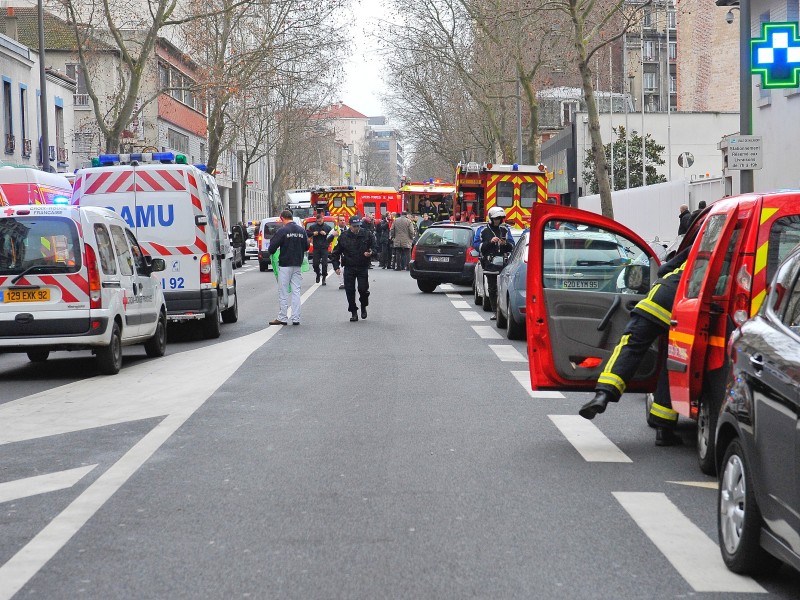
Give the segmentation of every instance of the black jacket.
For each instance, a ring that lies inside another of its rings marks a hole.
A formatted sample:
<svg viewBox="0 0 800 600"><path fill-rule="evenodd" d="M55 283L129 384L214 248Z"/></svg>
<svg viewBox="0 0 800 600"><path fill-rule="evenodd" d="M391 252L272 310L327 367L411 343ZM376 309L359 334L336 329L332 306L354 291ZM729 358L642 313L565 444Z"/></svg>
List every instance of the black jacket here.
<svg viewBox="0 0 800 600"><path fill-rule="evenodd" d="M375 254L375 240L372 233L361 228L357 233L353 233L349 228L341 232L337 243L331 254L334 269L338 269L342 265L347 267L362 268L368 268L372 257L363 256L365 252L370 251Z"/></svg>
<svg viewBox="0 0 800 600"><path fill-rule="evenodd" d="M319 225L316 221L307 226L306 232L309 240L314 247L315 252L327 252L329 243L327 239L333 228L329 224L325 223ZM316 236L313 235L316 231L320 234Z"/></svg>
<svg viewBox="0 0 800 600"><path fill-rule="evenodd" d="M692 213L687 210L679 215L679 222L678 235L684 235L688 230L692 221Z"/></svg>
<svg viewBox="0 0 800 600"><path fill-rule="evenodd" d="M278 229L271 239L267 254L273 255L280 247L279 266L283 267L292 266L298 267L302 265L305 252L308 250L309 246L308 238L305 231L301 226L294 222L291 222Z"/></svg>
<svg viewBox="0 0 800 600"><path fill-rule="evenodd" d="M382 218L377 224L375 232L378 244L383 244L388 243L389 237L389 229L388 222Z"/></svg>

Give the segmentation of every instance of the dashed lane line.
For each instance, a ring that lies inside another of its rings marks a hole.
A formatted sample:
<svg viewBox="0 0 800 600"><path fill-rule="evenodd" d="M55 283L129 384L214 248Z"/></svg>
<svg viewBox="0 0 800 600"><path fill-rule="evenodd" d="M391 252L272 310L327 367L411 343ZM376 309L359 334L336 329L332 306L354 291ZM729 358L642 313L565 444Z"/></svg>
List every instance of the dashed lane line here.
<svg viewBox="0 0 800 600"><path fill-rule="evenodd" d="M614 496L642 530L692 588L697 592L738 593L768 593L765 589L749 577L734 574L726 568L717 545L689 519L662 493L638 492L613 492Z"/></svg>
<svg viewBox="0 0 800 600"><path fill-rule="evenodd" d="M446 293L445 296L451 299L463 299L463 295L458 293Z"/></svg>
<svg viewBox="0 0 800 600"><path fill-rule="evenodd" d="M591 422L578 415L548 415L551 420L566 438L587 462L633 463L631 459L626 455Z"/></svg>
<svg viewBox="0 0 800 600"><path fill-rule="evenodd" d="M461 300L451 300L452 305L456 308L459 309L470 309L471 307L467 301Z"/></svg>
<svg viewBox="0 0 800 600"><path fill-rule="evenodd" d="M476 312L472 311L459 311L459 314L461 314L465 320L477 322L478 321L484 321L484 318Z"/></svg>
<svg viewBox="0 0 800 600"><path fill-rule="evenodd" d="M439 286L442 291L453 291L454 289L452 285L450 284L440 284L440 286Z"/></svg>
<svg viewBox="0 0 800 600"><path fill-rule="evenodd" d="M49 492L70 488L98 465L94 464L82 467L0 483L0 503L12 501Z"/></svg>
<svg viewBox="0 0 800 600"><path fill-rule="evenodd" d="M473 325L472 328L481 338L486 339L503 339L501 335L491 326L481 326Z"/></svg>
<svg viewBox="0 0 800 600"><path fill-rule="evenodd" d="M521 354L514 346L506 344L500 345L489 345L489 347L497 356L502 362L527 362L526 357Z"/></svg>
<svg viewBox="0 0 800 600"><path fill-rule="evenodd" d="M529 371L512 371L511 373L520 384L528 393L531 398L540 399L562 399L566 397L561 392L555 391L548 391L532 390L530 383L530 375Z"/></svg>

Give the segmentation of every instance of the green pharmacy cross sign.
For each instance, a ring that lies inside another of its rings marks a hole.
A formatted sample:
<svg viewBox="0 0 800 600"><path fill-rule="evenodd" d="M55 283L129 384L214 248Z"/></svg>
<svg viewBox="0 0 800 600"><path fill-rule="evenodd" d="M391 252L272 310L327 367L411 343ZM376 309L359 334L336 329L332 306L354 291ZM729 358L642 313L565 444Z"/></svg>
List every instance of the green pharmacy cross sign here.
<svg viewBox="0 0 800 600"><path fill-rule="evenodd" d="M795 88L800 87L800 37L798 37L798 22L782 22L778 23L762 23L761 39L751 39L751 73L762 76L762 88Z"/></svg>

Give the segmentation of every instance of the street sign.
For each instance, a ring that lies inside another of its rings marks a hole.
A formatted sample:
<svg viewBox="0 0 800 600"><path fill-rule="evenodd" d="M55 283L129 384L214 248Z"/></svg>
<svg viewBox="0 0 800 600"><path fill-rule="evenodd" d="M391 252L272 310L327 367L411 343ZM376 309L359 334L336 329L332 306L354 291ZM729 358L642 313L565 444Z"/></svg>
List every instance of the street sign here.
<svg viewBox="0 0 800 600"><path fill-rule="evenodd" d="M684 167L682 168L687 168L691 167L694 162L693 154L689 152L684 152L679 155L677 159L679 166Z"/></svg>
<svg viewBox="0 0 800 600"><path fill-rule="evenodd" d="M730 170L754 170L763 168L762 136L731 136L728 140L728 164L727 168Z"/></svg>

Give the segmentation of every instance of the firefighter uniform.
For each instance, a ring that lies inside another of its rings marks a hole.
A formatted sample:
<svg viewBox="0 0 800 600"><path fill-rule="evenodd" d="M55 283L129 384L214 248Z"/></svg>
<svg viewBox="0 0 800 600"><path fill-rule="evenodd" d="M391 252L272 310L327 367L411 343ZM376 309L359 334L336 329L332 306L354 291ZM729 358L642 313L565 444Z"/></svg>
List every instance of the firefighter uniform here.
<svg viewBox="0 0 800 600"><path fill-rule="evenodd" d="M306 231L307 235L313 246L312 261L314 271L316 275L316 282L319 283L321 278L323 286L325 285L328 271L328 237L332 230L331 226L324 222L320 223L316 221L308 226Z"/></svg>
<svg viewBox="0 0 800 600"><path fill-rule="evenodd" d="M643 357L649 348L658 337L669 330L674 300L678 284L685 268L689 250L685 250L661 267L659 277L646 297L635 306L621 338L604 368L595 387L596 392L606 394L607 401L618 401L625 390L627 383L634 375ZM667 382L664 369L648 421L659 427L674 427L678 419L678 413L672 409ZM603 412L605 404L598 410L597 395L594 400L583 407L579 413L590 420L599 412Z"/></svg>

